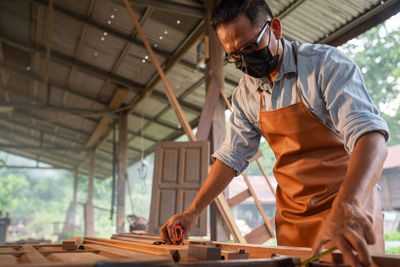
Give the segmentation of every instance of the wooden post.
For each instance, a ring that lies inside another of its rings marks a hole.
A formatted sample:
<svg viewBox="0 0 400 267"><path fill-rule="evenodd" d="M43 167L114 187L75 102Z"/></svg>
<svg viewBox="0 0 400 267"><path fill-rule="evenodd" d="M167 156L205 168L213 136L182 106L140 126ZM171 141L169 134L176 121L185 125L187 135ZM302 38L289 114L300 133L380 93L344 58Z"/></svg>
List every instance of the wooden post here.
<svg viewBox="0 0 400 267"><path fill-rule="evenodd" d="M224 100L221 96L224 86L224 64L223 60L224 56L224 51L210 22L212 12L219 1L217 0L206 0L204 6L206 11L205 24L205 36L208 36L203 41L208 42L204 47L208 47L208 58L206 58L206 69L205 73L206 87L207 92L206 93L207 98L201 114L197 136L199 140L203 140L207 138L210 142L211 153L215 152L222 144L225 138L226 133L225 126L225 105ZM229 236L229 230L224 222L223 218L218 210L217 206L214 201L210 206L210 220L211 240L225 241L230 239Z"/></svg>
<svg viewBox="0 0 400 267"><path fill-rule="evenodd" d="M59 236L59 240L63 240L67 237L73 236L74 232L75 224L75 218L77 199L77 187L78 173L78 169L75 169L74 173L73 192L73 197L71 202L67 210L65 219L63 227L60 235Z"/></svg>
<svg viewBox="0 0 400 267"><path fill-rule="evenodd" d="M201 114L198 126L198 130L196 136L198 140L205 140L209 135L213 122L215 122L215 110L219 108L216 107L221 105L220 112L224 110L220 95L224 88L224 51L212 26L211 25L211 15L220 0L206 0L204 4L205 14L205 36L204 40L205 44L206 69L205 73L206 85L206 99ZM224 126L223 127L225 130L225 121L223 121ZM224 139L225 135L221 138Z"/></svg>
<svg viewBox="0 0 400 267"><path fill-rule="evenodd" d="M126 185L126 181L128 177L127 162L127 153L128 141L127 137L128 131L128 112L121 112L119 119L119 141L118 170L118 187L117 210L117 232L124 232L125 210L125 199Z"/></svg>
<svg viewBox="0 0 400 267"><path fill-rule="evenodd" d="M78 169L75 169L74 174L73 194L73 200L71 204L71 213L69 217L70 225L70 230L72 235L74 234L75 224L76 205L77 199L77 195L78 177Z"/></svg>
<svg viewBox="0 0 400 267"><path fill-rule="evenodd" d="M88 192L87 201L85 207L85 236L88 237L93 237L95 236L94 225L94 219L93 200L94 182L95 172L95 168L96 152L92 150L90 157L90 170L89 175Z"/></svg>

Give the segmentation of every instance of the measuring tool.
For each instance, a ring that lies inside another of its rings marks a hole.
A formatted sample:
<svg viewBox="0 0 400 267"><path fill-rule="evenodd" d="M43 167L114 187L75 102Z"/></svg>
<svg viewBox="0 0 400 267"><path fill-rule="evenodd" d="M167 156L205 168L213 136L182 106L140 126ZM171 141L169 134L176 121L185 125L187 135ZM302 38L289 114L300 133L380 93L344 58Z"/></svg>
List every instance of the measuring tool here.
<svg viewBox="0 0 400 267"><path fill-rule="evenodd" d="M175 225L174 230L174 234L175 240L174 245L176 245L180 244L183 239L183 230L181 226L182 225Z"/></svg>

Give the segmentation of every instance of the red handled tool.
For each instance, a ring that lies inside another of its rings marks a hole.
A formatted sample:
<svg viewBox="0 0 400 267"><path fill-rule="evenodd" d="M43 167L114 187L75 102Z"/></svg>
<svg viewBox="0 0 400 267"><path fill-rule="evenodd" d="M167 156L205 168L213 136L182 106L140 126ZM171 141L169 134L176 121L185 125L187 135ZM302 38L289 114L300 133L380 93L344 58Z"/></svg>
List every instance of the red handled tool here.
<svg viewBox="0 0 400 267"><path fill-rule="evenodd" d="M180 244L183 239L183 230L181 226L182 225L175 225L174 230L174 234L175 240L174 245L176 245Z"/></svg>

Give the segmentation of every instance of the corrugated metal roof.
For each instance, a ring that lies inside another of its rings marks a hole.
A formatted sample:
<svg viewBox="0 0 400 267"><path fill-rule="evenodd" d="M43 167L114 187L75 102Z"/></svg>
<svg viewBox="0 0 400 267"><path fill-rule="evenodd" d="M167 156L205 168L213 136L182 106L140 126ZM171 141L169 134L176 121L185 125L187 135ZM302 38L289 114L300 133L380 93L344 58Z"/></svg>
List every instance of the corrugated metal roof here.
<svg viewBox="0 0 400 267"><path fill-rule="evenodd" d="M52 28L52 52L49 67L49 98L46 108L37 106L43 104L45 61L47 30L47 0L16 0L12 1L0 1L0 100L4 106L14 104L14 111L8 113L0 112L0 149L66 169L74 169L88 157L86 145L118 88L128 88L129 92L123 104L130 105L138 99L138 95L149 87L158 74L146 51L126 9L119 0L55 0ZM284 36L288 39L309 42L335 43L350 37L353 30L358 28L372 17L378 14L382 17L387 16L395 6L400 5L400 0L319 1L315 0L267 0L273 13L281 18ZM161 64L171 64L181 48L202 24L202 0L178 0L158 1L132 0L133 7ZM163 82L158 82L154 87L153 93L138 105L129 116L129 163L139 159L142 145L147 153L151 152L157 141L174 139L183 133L175 114L165 97ZM196 127L205 99L205 87L204 70L197 67L197 46L201 40L197 40L166 75L191 125ZM111 176L112 138L107 134L111 129L111 123L102 138L109 137L98 150L96 168L98 177ZM225 94L230 97L243 74L228 63L225 68ZM84 166L81 171L88 173L88 166ZM144 140L140 139L142 124ZM32 108L21 108L21 104Z"/></svg>

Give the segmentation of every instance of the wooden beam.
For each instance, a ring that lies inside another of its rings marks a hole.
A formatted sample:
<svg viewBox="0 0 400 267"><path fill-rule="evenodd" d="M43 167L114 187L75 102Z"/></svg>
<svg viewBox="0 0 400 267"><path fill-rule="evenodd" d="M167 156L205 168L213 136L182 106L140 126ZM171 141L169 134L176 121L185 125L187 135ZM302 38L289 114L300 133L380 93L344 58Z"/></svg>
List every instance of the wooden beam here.
<svg viewBox="0 0 400 267"><path fill-rule="evenodd" d="M188 136L190 140L195 140L191 127L184 115L183 111L177 100L162 68L155 54L154 53L152 48L144 33L140 24L133 10L131 5L128 0L124 0L125 6L126 6L137 29L144 43L146 48L149 53L151 58L157 69L160 76L164 83L167 97L171 104L174 110L177 115L181 125L185 132Z"/></svg>
<svg viewBox="0 0 400 267"><path fill-rule="evenodd" d="M233 216L230 210L229 204L227 202L225 198L222 194L219 194L215 200L219 210L220 210L221 214L224 218L224 220L232 235L236 243L246 244L247 243L244 237L242 236Z"/></svg>
<svg viewBox="0 0 400 267"><path fill-rule="evenodd" d="M24 110L26 111L35 110L50 112L62 112L78 114L84 115L89 113L92 117L98 114L100 116L111 113L107 110L95 110L87 109L73 108L63 107L51 105L41 105L26 103L27 104L16 103L0 102L0 108L4 107L8 108L12 108ZM7 91L13 91L16 89L6 88L2 88L2 90ZM20 95L22 94L16 93L14 94L16 95ZM34 99L31 100L35 101Z"/></svg>
<svg viewBox="0 0 400 267"><path fill-rule="evenodd" d="M49 72L49 65L51 53L51 38L52 32L53 12L53 0L49 0L48 16L47 27L47 32L46 53L45 67L44 78L44 89L43 104L47 104L48 103L49 93L49 86L48 82Z"/></svg>
<svg viewBox="0 0 400 267"><path fill-rule="evenodd" d="M128 112L120 112L119 123L119 143L118 166L118 185L117 208L117 232L125 232L124 225L125 227L125 204L126 182L128 179L127 145L128 139L127 141L128 129Z"/></svg>
<svg viewBox="0 0 400 267"><path fill-rule="evenodd" d="M94 145L103 134L104 132L112 121L113 118L112 115L105 115L107 116L103 116L96 128L87 142L85 146L86 147L91 149ZM126 89L117 89L117 90L112 99L108 107L109 111L114 111L118 109L123 103L129 91Z"/></svg>
<svg viewBox="0 0 400 267"><path fill-rule="evenodd" d="M85 207L85 227L84 231L85 231L84 235L87 237L91 237L95 236L94 225L94 219L93 200L94 184L95 170L95 166L96 154L93 150L90 156L90 171L89 175L88 192L87 201Z"/></svg>
<svg viewBox="0 0 400 267"><path fill-rule="evenodd" d="M243 202L244 200L248 199L251 195L250 191L251 190L247 189L245 190L233 197L227 200L228 204L229 204L230 208L232 208Z"/></svg>
<svg viewBox="0 0 400 267"><path fill-rule="evenodd" d="M246 174L247 173L242 173L242 175L247 186L250 192L253 197L255 203L264 221L265 226L269 235L269 236L264 242L270 238L275 236L274 231L264 210L248 178Z"/></svg>
<svg viewBox="0 0 400 267"><path fill-rule="evenodd" d="M21 250L20 248L20 251L26 252L20 257L23 263L32 263L40 265L44 265L47 263L49 263L48 259L45 257L40 253L31 245L23 245Z"/></svg>
<svg viewBox="0 0 400 267"><path fill-rule="evenodd" d="M275 198L276 196L276 190L274 186L273 186L271 181L266 172L259 159L256 159L256 162L263 175L267 182L270 189L274 196Z"/></svg>
<svg viewBox="0 0 400 267"><path fill-rule="evenodd" d="M62 247L63 249L68 250L77 250L81 246L83 242L83 238L81 237L73 237L68 239L64 241L63 240Z"/></svg>
<svg viewBox="0 0 400 267"><path fill-rule="evenodd" d="M206 58L206 68L205 72L206 84L206 97L200 117L200 119L196 136L199 141L207 140L210 132L216 107L220 100L220 95L224 88L224 51L212 26L211 25L211 16L212 12L216 6L218 1L214 0L206 0L204 5L205 5L206 16L205 23L205 37L203 41L210 43L203 46L205 47L209 47L209 58Z"/></svg>

